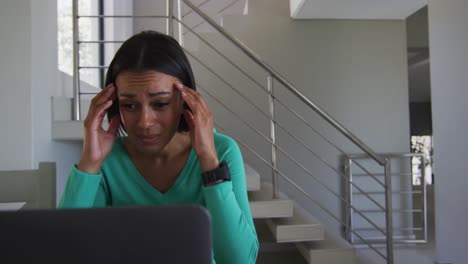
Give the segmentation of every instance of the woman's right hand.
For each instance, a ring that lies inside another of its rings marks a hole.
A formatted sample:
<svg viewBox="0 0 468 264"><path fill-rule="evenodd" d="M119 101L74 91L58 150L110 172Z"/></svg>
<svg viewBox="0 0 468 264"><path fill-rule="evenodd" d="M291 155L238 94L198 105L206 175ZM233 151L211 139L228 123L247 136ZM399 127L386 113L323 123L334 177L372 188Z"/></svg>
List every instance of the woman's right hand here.
<svg viewBox="0 0 468 264"><path fill-rule="evenodd" d="M120 116L118 115L114 116L111 120L107 131L102 128L103 121L106 114L106 110L110 108L117 95L114 86L110 84L100 92L92 99L88 113L84 123L84 129L83 150L81 158L77 166L78 169L86 173L97 174L99 171L103 162L112 149L113 144L117 134L118 128L120 124Z"/></svg>

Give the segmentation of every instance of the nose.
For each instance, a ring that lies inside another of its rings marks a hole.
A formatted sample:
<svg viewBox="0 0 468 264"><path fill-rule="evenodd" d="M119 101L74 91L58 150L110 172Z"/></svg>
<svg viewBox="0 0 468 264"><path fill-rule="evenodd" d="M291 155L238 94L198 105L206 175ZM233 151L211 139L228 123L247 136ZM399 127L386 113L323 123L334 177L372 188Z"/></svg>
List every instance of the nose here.
<svg viewBox="0 0 468 264"><path fill-rule="evenodd" d="M154 111L148 107L143 107L140 113L138 121L138 126L143 129L149 128L149 127L153 126L154 123L156 118Z"/></svg>

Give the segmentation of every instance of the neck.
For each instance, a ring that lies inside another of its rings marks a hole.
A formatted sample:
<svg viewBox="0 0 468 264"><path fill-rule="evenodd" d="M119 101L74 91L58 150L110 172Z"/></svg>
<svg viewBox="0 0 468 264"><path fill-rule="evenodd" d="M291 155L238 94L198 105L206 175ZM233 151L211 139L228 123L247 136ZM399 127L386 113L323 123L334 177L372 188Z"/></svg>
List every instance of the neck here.
<svg viewBox="0 0 468 264"><path fill-rule="evenodd" d="M142 162L147 162L151 164L159 164L164 163L171 160L175 157L179 155L187 150L191 148L190 136L188 133L180 132L176 132L170 141L163 150L157 153L142 153L136 150L136 148L130 144L126 139L124 143L126 150L132 158L132 160L138 160Z"/></svg>

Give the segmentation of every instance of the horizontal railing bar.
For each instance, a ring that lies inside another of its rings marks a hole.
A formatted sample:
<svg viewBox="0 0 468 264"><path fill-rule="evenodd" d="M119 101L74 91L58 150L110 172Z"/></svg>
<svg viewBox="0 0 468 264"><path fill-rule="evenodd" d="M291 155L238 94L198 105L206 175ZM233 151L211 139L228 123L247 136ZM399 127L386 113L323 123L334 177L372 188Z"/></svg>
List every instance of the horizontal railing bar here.
<svg viewBox="0 0 468 264"><path fill-rule="evenodd" d="M336 216L330 211L321 205L316 201L292 180L281 172L281 171L274 167L256 152L237 138L233 136L230 136L235 140L242 146L248 150L268 166L281 176L288 182L301 192L308 198L318 207L325 212L336 221L341 224L347 228L351 227L345 223ZM365 244L372 249L385 260L388 258L386 256L370 243L366 242L366 239L365 239L355 231L350 229L350 232L360 239L361 243ZM215 125L221 129L221 130L225 130L218 124L215 120Z"/></svg>
<svg viewBox="0 0 468 264"><path fill-rule="evenodd" d="M423 192L421 191L392 191L392 194L401 194L405 195L416 194L423 194ZM374 195L385 194L385 191L374 191L370 192L364 192L370 195ZM353 192L354 195L362 195L362 193L358 192Z"/></svg>
<svg viewBox="0 0 468 264"><path fill-rule="evenodd" d="M122 43L125 41L117 40L94 40L86 41L80 40L76 42L79 44L88 44L93 43L97 44L108 43Z"/></svg>
<svg viewBox="0 0 468 264"><path fill-rule="evenodd" d="M392 229L396 230L405 231L421 231L425 229L421 227L395 227ZM354 228L351 230L360 231L374 231L377 229L373 228ZM380 228L384 228L386 227L382 227Z"/></svg>
<svg viewBox="0 0 468 264"><path fill-rule="evenodd" d="M400 158L419 157L424 157L424 154L422 153L384 153L386 154L381 154L379 155L384 156L387 158ZM370 158L368 155L364 154L349 154L348 157L354 160L357 159L363 159Z"/></svg>
<svg viewBox="0 0 468 264"><path fill-rule="evenodd" d="M228 33L208 16L200 10L188 0L181 0L224 36L232 43L236 46L245 54L265 70L275 79L282 84L292 93L331 125L339 131L347 138L355 144L362 150L374 159L378 163L383 166L385 165L385 159L377 154L359 139L350 131L344 127L327 113L311 101L271 67L264 62L260 57L253 52L239 40Z"/></svg>
<svg viewBox="0 0 468 264"><path fill-rule="evenodd" d="M399 173L395 174L391 174L391 176L412 176L414 175L419 176L417 175L421 176L423 174L419 173ZM353 174L353 177L358 176L356 177L369 176L368 174L367 174ZM374 176L386 176L382 173L373 173Z"/></svg>
<svg viewBox="0 0 468 264"><path fill-rule="evenodd" d="M391 210L395 213L422 213L425 211L421 209L393 209ZM357 210L363 213L382 213L386 212L384 210L374 209L368 209L364 210Z"/></svg>
<svg viewBox="0 0 468 264"><path fill-rule="evenodd" d="M82 95L95 95L99 93L100 92L81 92L80 90L79 94Z"/></svg>
<svg viewBox="0 0 468 264"><path fill-rule="evenodd" d="M106 69L109 67L107 66L82 66L78 67L78 69Z"/></svg>
<svg viewBox="0 0 468 264"><path fill-rule="evenodd" d="M78 18L168 18L168 16L160 15L78 15Z"/></svg>
<svg viewBox="0 0 468 264"><path fill-rule="evenodd" d="M393 242L396 244L424 244L428 242L425 240L417 239L413 240L409 239L393 239ZM368 241L372 244L384 244L386 239L384 238L374 238L372 239L366 241ZM352 242L354 243L352 244L358 244L362 245L366 243L360 240L356 240Z"/></svg>
<svg viewBox="0 0 468 264"><path fill-rule="evenodd" d="M353 164L355 164L357 166L376 182L384 189L386 189L386 185L376 177L373 173L368 170L362 165L358 162L355 160L353 160Z"/></svg>

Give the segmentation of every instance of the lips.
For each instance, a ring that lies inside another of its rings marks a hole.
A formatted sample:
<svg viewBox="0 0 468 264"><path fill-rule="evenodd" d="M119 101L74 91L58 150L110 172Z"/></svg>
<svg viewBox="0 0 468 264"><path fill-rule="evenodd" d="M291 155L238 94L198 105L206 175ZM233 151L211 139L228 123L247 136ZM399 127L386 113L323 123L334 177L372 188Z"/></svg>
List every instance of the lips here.
<svg viewBox="0 0 468 264"><path fill-rule="evenodd" d="M158 135L142 135L137 137L139 138L139 139L142 143L147 144L153 144L159 142L159 141L161 137Z"/></svg>

